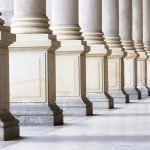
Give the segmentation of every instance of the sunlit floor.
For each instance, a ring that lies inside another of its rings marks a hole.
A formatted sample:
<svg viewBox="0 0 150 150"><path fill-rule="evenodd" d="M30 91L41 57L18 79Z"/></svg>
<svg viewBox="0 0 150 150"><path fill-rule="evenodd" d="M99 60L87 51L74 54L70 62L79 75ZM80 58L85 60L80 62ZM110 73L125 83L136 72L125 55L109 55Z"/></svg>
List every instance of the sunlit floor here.
<svg viewBox="0 0 150 150"><path fill-rule="evenodd" d="M97 112L97 115L89 117L75 117L65 118L65 122L66 122L64 126L50 127L21 127L21 139L16 141L12 141L0 142L0 149L7 150L150 150L150 98L146 98L141 100L136 101L132 101L132 103L124 105L117 105L117 108L113 110L108 110Z"/></svg>

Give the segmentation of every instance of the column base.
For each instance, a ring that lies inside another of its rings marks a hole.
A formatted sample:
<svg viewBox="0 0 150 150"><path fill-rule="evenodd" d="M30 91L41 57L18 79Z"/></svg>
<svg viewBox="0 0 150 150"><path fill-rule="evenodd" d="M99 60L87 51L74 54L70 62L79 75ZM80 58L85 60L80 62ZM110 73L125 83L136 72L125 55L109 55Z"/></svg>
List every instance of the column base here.
<svg viewBox="0 0 150 150"><path fill-rule="evenodd" d="M141 92L136 88L132 87L128 87L124 89L127 94L129 95L129 99L132 100L142 99L141 98Z"/></svg>
<svg viewBox="0 0 150 150"><path fill-rule="evenodd" d="M146 86L137 86L138 90L141 92L141 96L150 96L150 89Z"/></svg>
<svg viewBox="0 0 150 150"><path fill-rule="evenodd" d="M129 97L127 93L123 90L116 90L112 91L109 91L109 95L114 99L114 106L116 104L129 103Z"/></svg>
<svg viewBox="0 0 150 150"><path fill-rule="evenodd" d="M2 141L6 140L10 140L15 139L20 137L19 122L18 120L14 118L12 114L8 112L7 112L3 114L0 114L0 129L1 127L0 131L1 129L0 140Z"/></svg>
<svg viewBox="0 0 150 150"><path fill-rule="evenodd" d="M10 109L13 115L19 120L20 124L20 125L27 126L47 126L45 125L51 126L62 125L63 123L63 116L62 112L64 112L55 104L53 104L49 105L45 103L11 103Z"/></svg>
<svg viewBox="0 0 150 150"><path fill-rule="evenodd" d="M69 116L89 116L93 115L93 108L92 104L93 105L89 100L87 97L82 97L84 98L78 97L72 97L68 98L70 97L66 98L62 97L57 97L57 103L60 108L63 109L63 114Z"/></svg>
<svg viewBox="0 0 150 150"><path fill-rule="evenodd" d="M112 97L107 93L106 94L102 93L88 93L87 96L89 100L93 103L93 108L94 110L105 109L113 109L114 107L114 102Z"/></svg>

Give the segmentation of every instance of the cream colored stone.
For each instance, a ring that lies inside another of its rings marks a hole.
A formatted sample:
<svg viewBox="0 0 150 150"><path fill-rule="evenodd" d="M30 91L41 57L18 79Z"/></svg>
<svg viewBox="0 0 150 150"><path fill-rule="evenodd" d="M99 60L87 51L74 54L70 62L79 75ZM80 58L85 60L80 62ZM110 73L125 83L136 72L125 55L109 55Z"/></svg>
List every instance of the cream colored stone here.
<svg viewBox="0 0 150 150"><path fill-rule="evenodd" d="M59 42L51 41L51 35L45 34L18 34L17 33L16 38L17 41L10 46L10 84L11 102L46 102L48 101L48 97L47 95L48 91L47 82L48 81L47 74L47 62L48 58L47 53L48 49L53 45L54 47L51 49L55 49L59 46ZM53 70L55 70L54 65L52 69ZM56 98L52 98L53 101ZM55 74L52 75L55 76ZM54 62L49 62L52 63ZM54 78L56 77L51 77Z"/></svg>
<svg viewBox="0 0 150 150"><path fill-rule="evenodd" d="M48 67L47 60L51 61L50 64L55 62L52 62L54 58L50 59L48 55L49 52L52 52L49 54L53 55L53 50L54 50L59 46L59 42L53 41L55 42L52 42L48 34L35 34L37 35L31 34L19 34L15 36L18 40L9 47L10 51L10 84L11 102L48 102L50 99L49 103L54 103L55 101L55 97L50 97L48 98L48 75ZM55 71L55 66L53 63L53 68L51 68L53 74L50 78L52 83L55 78L54 69ZM52 91L49 91L51 93L56 94ZM37 44L36 43L40 41L40 42L41 43ZM55 45L52 48L51 45ZM55 85L50 85L52 86L56 85L54 84Z"/></svg>
<svg viewBox="0 0 150 150"><path fill-rule="evenodd" d="M80 53L74 54L65 54L59 53L57 54L56 63L56 67L57 77L56 75L57 83L56 81L57 89L57 96L65 97L72 97L76 96L76 97L80 96L80 84L79 80L80 76L80 71L78 67L80 64ZM69 61L69 65L68 63ZM82 48L83 50L83 47Z"/></svg>

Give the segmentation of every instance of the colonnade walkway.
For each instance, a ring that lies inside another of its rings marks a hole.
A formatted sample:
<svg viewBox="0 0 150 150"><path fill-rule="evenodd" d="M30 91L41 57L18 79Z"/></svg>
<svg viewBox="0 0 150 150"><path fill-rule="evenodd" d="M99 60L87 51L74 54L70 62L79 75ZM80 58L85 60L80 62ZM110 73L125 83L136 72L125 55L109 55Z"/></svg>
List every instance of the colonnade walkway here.
<svg viewBox="0 0 150 150"><path fill-rule="evenodd" d="M145 98L137 101L133 101L129 104L125 104L117 105L117 109L98 111L94 116L86 117L75 117L77 118L69 117L65 117L66 124L64 126L46 127L21 127L21 139L14 141L0 141L0 149L5 150L81 150L140 150L150 150L150 98Z"/></svg>

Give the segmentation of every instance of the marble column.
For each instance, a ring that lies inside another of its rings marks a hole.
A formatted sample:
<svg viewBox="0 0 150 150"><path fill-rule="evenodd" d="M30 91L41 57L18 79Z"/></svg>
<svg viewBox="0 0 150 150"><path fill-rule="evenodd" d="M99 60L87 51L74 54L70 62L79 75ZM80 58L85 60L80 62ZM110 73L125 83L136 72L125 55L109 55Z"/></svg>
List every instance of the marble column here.
<svg viewBox="0 0 150 150"><path fill-rule="evenodd" d="M86 74L87 96L93 104L93 108L96 109L109 108L113 108L114 106L113 100L111 96L108 93L108 68L107 57L109 53L107 48L106 50L103 34L102 31L102 0L86 0L82 1L83 0L79 1L79 24L81 28L81 30L83 34L82 35L84 38L83 42L85 46L89 46L91 51L87 53L86 58Z"/></svg>
<svg viewBox="0 0 150 150"><path fill-rule="evenodd" d="M61 47L56 51L56 85L57 99L59 102L59 106L64 109L63 110L64 114L69 115L91 115L93 114L93 110L92 103L87 99L86 94L86 63L85 55L89 49L82 45L82 38L78 21L78 0L51 0L51 6L52 10L51 15L52 19L51 24L51 29L53 30L53 34L56 35L57 39L61 43Z"/></svg>
<svg viewBox="0 0 150 150"><path fill-rule="evenodd" d="M63 124L62 110L57 106L56 101L55 64L55 50L61 45L52 34L50 30L49 31L48 19L46 16L46 0L14 0L14 16L12 22L11 28L11 32L16 34L16 40L10 47L10 81L11 105L11 109L14 115L19 119L21 124L26 125L58 125Z"/></svg>
<svg viewBox="0 0 150 150"><path fill-rule="evenodd" d="M111 53L108 57L108 82L109 90L108 88L109 93L114 99L114 103L121 103L123 102L128 103L129 101L129 97L125 91L124 90L124 67L123 58L125 55L124 49L122 47L119 35L119 0L102 0L102 27L104 34L107 47L111 52Z"/></svg>
<svg viewBox="0 0 150 150"><path fill-rule="evenodd" d="M142 96L146 96L149 95L149 90L146 85L146 61L148 57L144 49L143 38L143 0L133 0L132 3L132 11L133 23L132 27L133 33L133 39L135 48L138 54L137 61L137 86L140 91Z"/></svg>
<svg viewBox="0 0 150 150"><path fill-rule="evenodd" d="M13 41L14 35L10 34L10 28L3 25L4 23L4 22L1 18L0 21L0 59L0 140L9 140L14 138L18 138L20 133L19 132L19 121L13 117L9 110L9 54L8 47ZM1 16L1 12L0 14Z"/></svg>
<svg viewBox="0 0 150 150"><path fill-rule="evenodd" d="M144 48L148 56L147 62L146 65L146 72L147 70L146 79L146 84L149 89L150 87L150 1L148 0L144 0L143 3L143 38Z"/></svg>
<svg viewBox="0 0 150 150"><path fill-rule="evenodd" d="M136 100L139 98L141 98L141 94L139 90L137 88L137 79L136 66L136 62L137 54L135 50L132 38L132 1L130 0L120 0L119 3L119 36L120 34L122 44L124 49L127 54L125 58L124 59L124 73L125 85L124 83L125 90L129 96L130 99L134 99Z"/></svg>

